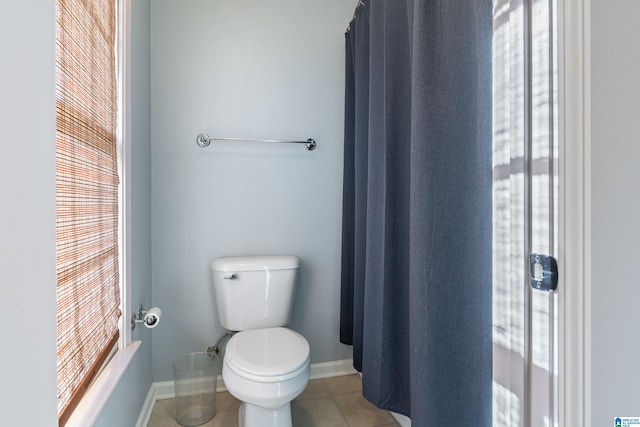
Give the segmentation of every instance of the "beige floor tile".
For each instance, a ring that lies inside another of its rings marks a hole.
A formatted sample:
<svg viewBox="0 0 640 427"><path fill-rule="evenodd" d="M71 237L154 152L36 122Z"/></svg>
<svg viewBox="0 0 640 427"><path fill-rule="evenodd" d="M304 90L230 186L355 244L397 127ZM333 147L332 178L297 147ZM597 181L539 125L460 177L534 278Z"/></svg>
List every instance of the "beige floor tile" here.
<svg viewBox="0 0 640 427"><path fill-rule="evenodd" d="M329 391L331 395L335 395L354 392L361 392L362 388L362 383L361 378L359 374L352 374L354 375L339 376L337 377L325 378L322 380L326 386Z"/></svg>
<svg viewBox="0 0 640 427"><path fill-rule="evenodd" d="M218 392L216 396L216 408L217 412L233 411L237 412L241 403L241 402L228 392Z"/></svg>
<svg viewBox="0 0 640 427"><path fill-rule="evenodd" d="M382 426L386 424L394 423L394 419L388 411L381 410L376 407L365 399L360 392L346 394L334 395L333 398L340 410L351 427L367 427Z"/></svg>
<svg viewBox="0 0 640 427"><path fill-rule="evenodd" d="M238 426L238 410L233 410L231 411L217 412L213 419L209 422L203 425L202 427L233 427Z"/></svg>
<svg viewBox="0 0 640 427"><path fill-rule="evenodd" d="M237 426L238 410L241 402L227 392L222 392L217 394L216 399L216 415L211 421L203 425L203 427L226 427ZM156 402L154 406L148 427L177 427L181 426L175 420L175 399L164 399Z"/></svg>
<svg viewBox="0 0 640 427"><path fill-rule="evenodd" d="M329 392L323 381L320 379L309 381L306 388L295 400L301 400L310 399L329 396Z"/></svg>
<svg viewBox="0 0 640 427"><path fill-rule="evenodd" d="M361 394L361 380L359 374L340 377L328 378L310 381L304 392L292 402L293 427L400 427L388 412L377 409L363 398ZM238 425L238 410L241 403L227 391L216 394L216 416L202 427L234 427ZM175 420L175 399L164 399L156 402L154 406L148 427L180 427Z"/></svg>
<svg viewBox="0 0 640 427"><path fill-rule="evenodd" d="M174 419L170 418L166 418L164 419L151 419L148 425L148 427L181 427Z"/></svg>
<svg viewBox="0 0 640 427"><path fill-rule="evenodd" d="M162 421L168 419L175 420L175 399L163 399L155 402L150 420L153 421Z"/></svg>
<svg viewBox="0 0 640 427"><path fill-rule="evenodd" d="M320 397L320 398L301 400L292 402L291 406L293 426L296 427L348 427L348 425L334 401L329 397Z"/></svg>

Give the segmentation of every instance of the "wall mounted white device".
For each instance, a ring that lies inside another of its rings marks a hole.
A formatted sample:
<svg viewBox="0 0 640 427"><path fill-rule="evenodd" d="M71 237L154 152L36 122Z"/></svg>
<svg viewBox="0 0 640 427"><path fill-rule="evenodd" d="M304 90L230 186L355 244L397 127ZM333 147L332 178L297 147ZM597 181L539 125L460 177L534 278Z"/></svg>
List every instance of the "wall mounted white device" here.
<svg viewBox="0 0 640 427"><path fill-rule="evenodd" d="M131 324L132 331L134 330L137 323L143 323L145 327L150 328L156 327L159 323L161 315L161 308L155 307L145 310L142 305L140 305L137 312L132 315Z"/></svg>

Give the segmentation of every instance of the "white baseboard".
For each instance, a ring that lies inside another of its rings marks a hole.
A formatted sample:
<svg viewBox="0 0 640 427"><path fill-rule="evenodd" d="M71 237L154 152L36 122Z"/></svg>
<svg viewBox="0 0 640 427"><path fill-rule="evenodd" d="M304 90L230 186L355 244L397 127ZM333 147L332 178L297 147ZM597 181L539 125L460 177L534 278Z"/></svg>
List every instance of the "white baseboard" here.
<svg viewBox="0 0 640 427"><path fill-rule="evenodd" d="M163 382L159 382L153 383L151 387L155 390L155 400L171 399L175 397L174 381L165 381ZM226 391L223 380L221 375L218 375L217 380L217 384L216 391L221 392Z"/></svg>
<svg viewBox="0 0 640 427"><path fill-rule="evenodd" d="M156 400L156 388L152 385L150 388L142 408L137 421L135 427L147 427L150 420L153 408Z"/></svg>
<svg viewBox="0 0 640 427"><path fill-rule="evenodd" d="M353 359L344 359L335 361L311 364L311 379L327 378L353 374L357 373L353 366Z"/></svg>
<svg viewBox="0 0 640 427"><path fill-rule="evenodd" d="M353 367L353 359L344 359L335 361L311 364L311 374L310 379L317 379L354 374L358 372ZM174 381L154 382L151 387L155 389L155 400L171 399L175 397ZM218 374L217 381L217 392L222 392L226 390L222 376Z"/></svg>
<svg viewBox="0 0 640 427"><path fill-rule="evenodd" d="M151 415L156 400L171 399L175 397L174 381L165 381L152 383L135 427L146 427ZM344 359L335 361L311 364L311 379L316 379L347 375L353 374L358 372L353 368L353 359ZM217 392L226 391L223 380L220 374L217 379Z"/></svg>

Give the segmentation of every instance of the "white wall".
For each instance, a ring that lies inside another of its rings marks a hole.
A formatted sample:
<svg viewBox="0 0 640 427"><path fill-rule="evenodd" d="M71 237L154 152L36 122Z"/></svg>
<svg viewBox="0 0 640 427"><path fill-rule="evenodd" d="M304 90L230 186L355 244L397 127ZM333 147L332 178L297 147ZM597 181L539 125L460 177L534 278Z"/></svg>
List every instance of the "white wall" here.
<svg viewBox="0 0 640 427"><path fill-rule="evenodd" d="M350 348L339 343L339 305L344 66L344 30L353 13L354 1L337 0L249 0L238 2L215 0L153 0L152 5L152 254L154 303L163 309L163 325L155 330L153 344L153 381L172 379L171 362L184 353L203 350L223 333L215 308L209 266L212 259L221 256L267 254L297 254L303 261L292 326L310 341L312 363L350 358ZM311 153L296 144L214 143L207 149L198 148L194 138L202 131L217 136L289 139L317 138L318 148Z"/></svg>
<svg viewBox="0 0 640 427"><path fill-rule="evenodd" d="M2 161L0 169L0 192L2 199L0 214L0 269L2 273L1 285L0 322L3 327L1 360L3 364L1 409L2 425L27 425L50 426L57 425L56 393L55 256L55 149L54 10L53 3L40 0L24 0L19 2L3 2L0 18L0 118Z"/></svg>
<svg viewBox="0 0 640 427"><path fill-rule="evenodd" d="M640 84L638 80L640 65L640 26L637 21L640 14L640 2L633 0L591 0L592 48L591 52L592 80L592 215L592 397L590 404L593 426L612 426L614 416L640 416L640 286L640 145Z"/></svg>

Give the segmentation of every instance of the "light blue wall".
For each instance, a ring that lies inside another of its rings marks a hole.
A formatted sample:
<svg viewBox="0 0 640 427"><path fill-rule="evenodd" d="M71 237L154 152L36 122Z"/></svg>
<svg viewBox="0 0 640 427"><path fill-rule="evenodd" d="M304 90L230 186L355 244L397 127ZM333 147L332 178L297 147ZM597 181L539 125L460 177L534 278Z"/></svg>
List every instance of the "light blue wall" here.
<svg viewBox="0 0 640 427"><path fill-rule="evenodd" d="M151 385L150 352L150 343L144 341L119 382L99 416L92 427L134 427L141 412L142 407L148 392Z"/></svg>
<svg viewBox="0 0 640 427"><path fill-rule="evenodd" d="M131 242L130 275L131 303L134 310L141 303L148 307L152 305L150 227L151 179L150 156L150 0L131 0L131 107L130 188ZM143 341L135 356L96 422L94 427L134 426L152 382L151 355L151 344L153 331L142 327L138 327L133 331L132 339Z"/></svg>
<svg viewBox="0 0 640 427"><path fill-rule="evenodd" d="M2 425L57 426L56 389L56 318L55 227L55 144L54 3L36 0L5 3L0 18L0 126L2 130L2 166L0 170L0 190L6 203L0 211L0 267L3 272L0 323L5 326L3 336L4 348L0 359L6 368L3 377ZM133 271L132 300L151 303L150 230L149 76L149 0L133 0L133 145L132 149L133 223L132 251ZM97 422L98 426L134 426L151 383L151 333L143 328L134 338L144 340L141 347Z"/></svg>
<svg viewBox="0 0 640 427"><path fill-rule="evenodd" d="M16 2L3 2L0 18L0 139L2 158L0 169L0 192L2 199L0 213L0 269L2 273L1 285L0 323L3 327L1 361L3 367L1 409L2 425L57 426L56 391L56 344L55 199L55 114L54 45L54 2L39 0L24 0Z"/></svg>
<svg viewBox="0 0 640 427"><path fill-rule="evenodd" d="M640 2L633 0L591 0L592 45L591 56L592 78L591 122L592 140L592 316L591 320L592 332L591 350L592 360L592 400L586 406L592 410L592 426L611 426L615 416L640 416L640 358L640 267L640 186L640 133L637 128L640 118L640 85L638 78L640 67L640 27L637 20L640 15Z"/></svg>
<svg viewBox="0 0 640 427"><path fill-rule="evenodd" d="M347 358L350 351L337 343L337 321L342 118L342 33L352 11L352 2L277 1L263 7L259 1L235 2L154 0L151 24L148 19L149 0L133 0L134 26L133 184L133 302L151 302L149 236L154 235L154 293L152 303L164 307L163 324L152 332L138 327L135 337L144 343L98 421L97 426L131 425L150 386L150 337L154 333L154 381L170 379L170 361L184 352L195 351L212 342L220 333L211 297L208 263L214 256L251 253L296 253L304 259L303 276L293 325L311 340L315 362ZM22 426L27 412L30 425L49 426L57 425L55 389L55 243L54 62L53 3L40 0L6 2L0 15L0 117L3 162L0 172L2 199L18 207L0 209L0 267L3 272L0 323L19 326L5 329L3 339L14 351L4 351L0 360L5 364L3 407L3 423ZM640 207L638 197L640 143L637 132L640 58L636 43L640 35L634 17L640 16L640 4L632 0L592 0L593 263L592 324L592 425L612 425L612 416L640 414L636 385L640 381L637 303L640 299L640 272L637 268ZM316 137L321 145L311 154L298 147L218 144L204 151L195 147L194 135L205 131L221 135L267 137ZM149 86L148 26L153 26L153 88ZM149 143L149 97L153 105L153 156ZM149 206L151 184L153 188L153 214Z"/></svg>
<svg viewBox="0 0 640 427"><path fill-rule="evenodd" d="M151 117L152 165L152 254L154 303L163 309L163 324L153 332L153 381L171 380L171 362L184 353L204 350L224 332L218 321L209 269L212 258L234 255L295 254L302 259L301 275L291 327L301 332L310 342L312 363L351 358L351 348L339 343L339 305L344 65L344 30L353 13L354 1L337 0L244 0L239 2L216 0L153 0L152 5L152 113ZM301 146L285 144L215 143L205 150L196 146L195 137L202 132L218 136L288 139L317 138L319 148L309 153Z"/></svg>

